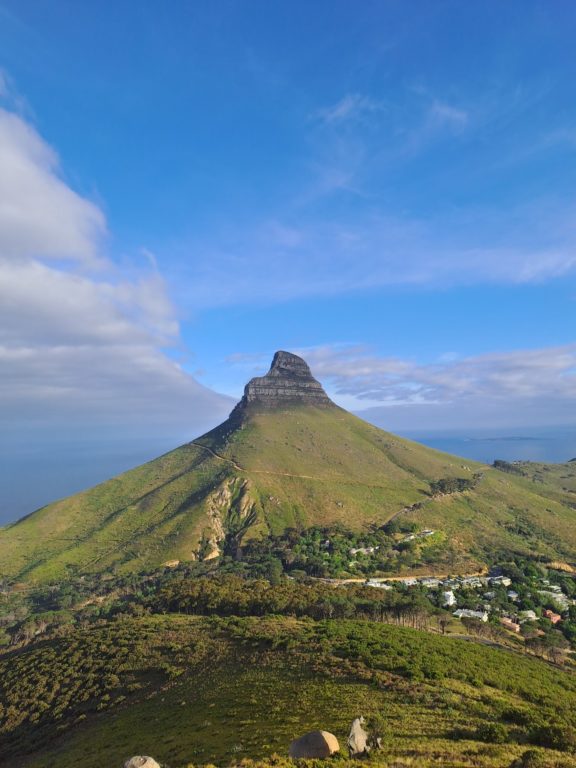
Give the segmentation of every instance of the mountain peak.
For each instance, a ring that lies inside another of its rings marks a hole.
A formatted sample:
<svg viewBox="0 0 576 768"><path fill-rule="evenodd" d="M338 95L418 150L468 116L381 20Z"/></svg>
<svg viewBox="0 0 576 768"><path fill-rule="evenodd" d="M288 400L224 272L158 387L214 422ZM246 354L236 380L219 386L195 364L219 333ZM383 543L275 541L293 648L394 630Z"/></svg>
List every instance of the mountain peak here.
<svg viewBox="0 0 576 768"><path fill-rule="evenodd" d="M304 359L290 352L279 350L274 355L270 369L267 376L289 375L300 376L311 379L312 375L309 367Z"/></svg>
<svg viewBox="0 0 576 768"><path fill-rule="evenodd" d="M265 376L252 378L246 385L243 398L236 407L235 411L244 411L247 407L252 406L268 409L297 405L310 405L320 407L336 407L326 394L321 385L312 375L308 365L301 357L283 350L275 352L270 369Z"/></svg>

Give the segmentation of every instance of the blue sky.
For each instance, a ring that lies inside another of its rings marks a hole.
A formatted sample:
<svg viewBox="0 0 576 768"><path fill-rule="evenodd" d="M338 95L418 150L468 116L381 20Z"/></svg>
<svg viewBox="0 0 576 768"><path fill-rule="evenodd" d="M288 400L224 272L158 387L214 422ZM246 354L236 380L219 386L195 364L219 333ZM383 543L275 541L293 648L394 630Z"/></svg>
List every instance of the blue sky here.
<svg viewBox="0 0 576 768"><path fill-rule="evenodd" d="M23 476L50 496L72 491L188 439L224 417L249 377L265 370L276 348L302 353L336 401L393 430L514 429L575 424L576 176L576 9L572 0L357 2L335 0L142 3L130 0L112 3L0 0L0 414L4 437L4 518L27 510L21 488Z"/></svg>

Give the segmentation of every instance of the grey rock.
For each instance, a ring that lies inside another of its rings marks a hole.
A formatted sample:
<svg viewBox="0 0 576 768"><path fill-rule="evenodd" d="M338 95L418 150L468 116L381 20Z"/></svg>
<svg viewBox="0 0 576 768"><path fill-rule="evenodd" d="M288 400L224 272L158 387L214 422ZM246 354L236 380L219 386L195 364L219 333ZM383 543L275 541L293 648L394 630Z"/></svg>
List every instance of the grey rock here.
<svg viewBox="0 0 576 768"><path fill-rule="evenodd" d="M243 398L231 414L241 416L246 409L264 409L279 408L292 405L310 405L318 407L337 407L326 394L321 385L312 375L309 367L303 359L291 353L283 351L277 351L274 356L270 370L265 376L253 378L245 387Z"/></svg>
<svg viewBox="0 0 576 768"><path fill-rule="evenodd" d="M327 758L340 750L338 741L334 735L325 731L313 731L291 742L289 750L289 754L290 758L297 759Z"/></svg>
<svg viewBox="0 0 576 768"><path fill-rule="evenodd" d="M350 757L356 757L365 755L370 751L368 733L364 730L363 725L365 721L363 717L359 717L353 721L348 739L348 746Z"/></svg>
<svg viewBox="0 0 576 768"><path fill-rule="evenodd" d="M149 756L134 756L125 762L124 768L160 768L159 764L156 760Z"/></svg>

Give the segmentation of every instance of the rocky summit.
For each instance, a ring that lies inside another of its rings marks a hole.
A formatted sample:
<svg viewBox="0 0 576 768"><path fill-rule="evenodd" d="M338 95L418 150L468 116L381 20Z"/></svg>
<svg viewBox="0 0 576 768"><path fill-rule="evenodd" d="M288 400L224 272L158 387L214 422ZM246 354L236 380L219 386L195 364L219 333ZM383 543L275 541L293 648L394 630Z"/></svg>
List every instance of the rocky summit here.
<svg viewBox="0 0 576 768"><path fill-rule="evenodd" d="M276 351L270 369L266 376L252 378L245 387L244 395L234 411L242 413L247 407L270 409L296 405L310 405L320 407L337 407L329 398L319 382L313 378L309 366L300 356L284 351Z"/></svg>

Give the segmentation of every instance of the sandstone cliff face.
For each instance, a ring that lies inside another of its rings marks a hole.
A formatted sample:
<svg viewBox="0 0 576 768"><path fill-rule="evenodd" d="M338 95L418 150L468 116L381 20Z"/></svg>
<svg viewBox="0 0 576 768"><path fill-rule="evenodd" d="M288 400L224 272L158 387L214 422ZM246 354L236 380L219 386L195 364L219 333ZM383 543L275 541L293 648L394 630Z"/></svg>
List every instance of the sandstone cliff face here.
<svg viewBox="0 0 576 768"><path fill-rule="evenodd" d="M283 351L277 351L274 356L270 370L265 376L253 378L245 387L243 398L233 411L238 415L248 407L268 409L279 408L292 405L309 405L319 407L336 407L324 391L321 385L312 375L310 369L304 360L296 355Z"/></svg>
<svg viewBox="0 0 576 768"><path fill-rule="evenodd" d="M203 543L202 549L204 550L200 559L209 560L224 554L233 554L239 547L243 536L251 525L256 521L257 515L251 493L249 480L236 477L225 481L208 497L206 509L210 522L210 533Z"/></svg>

